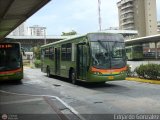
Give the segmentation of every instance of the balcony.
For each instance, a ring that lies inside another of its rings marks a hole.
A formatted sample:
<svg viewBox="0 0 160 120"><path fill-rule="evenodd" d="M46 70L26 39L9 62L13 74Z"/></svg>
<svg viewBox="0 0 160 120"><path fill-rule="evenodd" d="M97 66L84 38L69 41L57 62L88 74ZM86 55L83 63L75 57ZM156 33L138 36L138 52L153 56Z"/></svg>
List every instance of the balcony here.
<svg viewBox="0 0 160 120"><path fill-rule="evenodd" d="M128 20L124 22L123 21L122 26L129 24L133 24L134 22L134 20Z"/></svg>
<svg viewBox="0 0 160 120"><path fill-rule="evenodd" d="M122 7L121 6L121 10L123 10L127 8L132 8L133 6L133 4L128 4L126 5Z"/></svg>
<svg viewBox="0 0 160 120"><path fill-rule="evenodd" d="M129 2L133 2L135 0L123 0L122 2L121 0L121 5L123 5Z"/></svg>
<svg viewBox="0 0 160 120"><path fill-rule="evenodd" d="M134 30L136 28L133 26L123 26L123 29L128 30Z"/></svg>
<svg viewBox="0 0 160 120"><path fill-rule="evenodd" d="M121 16L128 13L133 13L135 12L131 9L127 10L121 13Z"/></svg>
<svg viewBox="0 0 160 120"><path fill-rule="evenodd" d="M132 15L127 15L125 18L124 16L120 18L121 21L129 19L133 19L135 17Z"/></svg>

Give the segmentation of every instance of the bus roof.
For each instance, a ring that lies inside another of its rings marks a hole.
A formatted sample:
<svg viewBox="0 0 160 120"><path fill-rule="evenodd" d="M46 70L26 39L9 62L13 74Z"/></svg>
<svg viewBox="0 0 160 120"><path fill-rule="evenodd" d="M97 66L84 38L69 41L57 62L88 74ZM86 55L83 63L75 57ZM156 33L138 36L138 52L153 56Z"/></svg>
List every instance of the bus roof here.
<svg viewBox="0 0 160 120"><path fill-rule="evenodd" d="M84 35L80 35L72 36L69 38L58 41L44 45L40 46L43 47L55 44L67 41L72 40L76 38L78 38L86 36L86 34Z"/></svg>
<svg viewBox="0 0 160 120"><path fill-rule="evenodd" d="M90 34L99 34L97 33L106 34L115 35L119 35L123 37L121 34L114 33L110 33L106 32L102 31L104 32L92 32L81 35L78 35L72 36L69 38L62 40L51 43L44 45L40 46L43 47L44 47L56 44L68 41L79 38L83 37L87 36L86 37Z"/></svg>

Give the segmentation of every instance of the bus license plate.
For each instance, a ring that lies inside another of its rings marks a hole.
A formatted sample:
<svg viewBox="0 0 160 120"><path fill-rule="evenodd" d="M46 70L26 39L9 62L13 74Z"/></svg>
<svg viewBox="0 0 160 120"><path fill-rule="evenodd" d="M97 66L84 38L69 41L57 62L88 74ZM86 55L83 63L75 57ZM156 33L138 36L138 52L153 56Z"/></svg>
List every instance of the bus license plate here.
<svg viewBox="0 0 160 120"><path fill-rule="evenodd" d="M114 79L114 76L108 76L108 79Z"/></svg>

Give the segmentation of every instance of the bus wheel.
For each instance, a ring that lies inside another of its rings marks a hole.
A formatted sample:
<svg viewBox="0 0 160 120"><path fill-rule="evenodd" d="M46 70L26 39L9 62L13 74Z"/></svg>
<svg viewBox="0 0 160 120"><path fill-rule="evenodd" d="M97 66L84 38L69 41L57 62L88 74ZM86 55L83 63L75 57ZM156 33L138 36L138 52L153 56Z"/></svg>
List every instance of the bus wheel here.
<svg viewBox="0 0 160 120"><path fill-rule="evenodd" d="M22 80L20 79L18 79L14 82L17 84L22 84Z"/></svg>
<svg viewBox="0 0 160 120"><path fill-rule="evenodd" d="M75 71L73 69L70 73L70 79L72 83L73 84L77 84L76 75Z"/></svg>
<svg viewBox="0 0 160 120"><path fill-rule="evenodd" d="M49 67L47 67L47 77L50 77L51 76Z"/></svg>

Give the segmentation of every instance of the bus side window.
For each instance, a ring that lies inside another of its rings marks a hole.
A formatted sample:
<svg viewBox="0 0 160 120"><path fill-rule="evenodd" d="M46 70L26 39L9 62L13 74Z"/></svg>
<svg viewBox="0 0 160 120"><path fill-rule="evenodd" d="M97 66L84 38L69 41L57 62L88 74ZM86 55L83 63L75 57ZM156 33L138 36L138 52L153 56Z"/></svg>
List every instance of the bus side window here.
<svg viewBox="0 0 160 120"><path fill-rule="evenodd" d="M47 48L45 48L45 57L48 58L49 56L49 49Z"/></svg>
<svg viewBox="0 0 160 120"><path fill-rule="evenodd" d="M49 49L49 59L54 60L54 49L55 48L51 47Z"/></svg>
<svg viewBox="0 0 160 120"><path fill-rule="evenodd" d="M67 49L66 54L66 59L67 61L71 61L71 57L72 49L72 45L73 44L70 43L66 44L66 51Z"/></svg>
<svg viewBox="0 0 160 120"><path fill-rule="evenodd" d="M66 44L63 44L61 47L61 60L66 60Z"/></svg>
<svg viewBox="0 0 160 120"><path fill-rule="evenodd" d="M61 55L61 59L64 61L71 61L72 49L72 44L70 43L66 43L68 44L63 44L61 47L61 52L62 50Z"/></svg>

